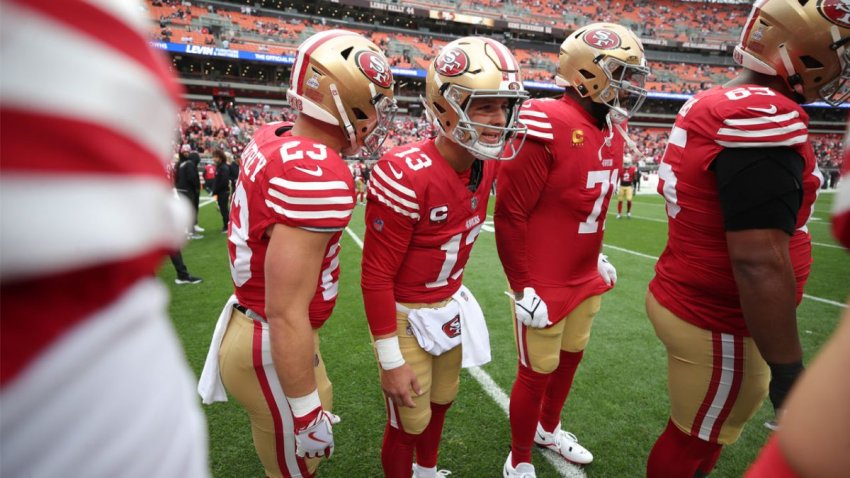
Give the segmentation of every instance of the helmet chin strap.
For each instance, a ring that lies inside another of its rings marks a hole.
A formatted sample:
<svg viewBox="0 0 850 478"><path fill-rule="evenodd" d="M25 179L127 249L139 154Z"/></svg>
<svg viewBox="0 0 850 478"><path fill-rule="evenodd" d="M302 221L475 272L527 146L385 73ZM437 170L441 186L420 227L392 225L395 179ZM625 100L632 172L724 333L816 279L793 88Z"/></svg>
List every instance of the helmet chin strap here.
<svg viewBox="0 0 850 478"><path fill-rule="evenodd" d="M622 124L627 116L622 115L623 110L619 107L613 107L605 117L608 133L604 139L603 143L598 150L598 158L601 163L602 159L602 149L605 147L610 147L616 130L624 140L629 149L639 158L643 158L643 153L639 150L635 141L631 139L626 131L622 126ZM612 119L612 112L614 118Z"/></svg>
<svg viewBox="0 0 850 478"><path fill-rule="evenodd" d="M356 154L358 146L357 144L357 140L354 128L347 115L337 88L334 83L330 83L329 88L342 121L342 125L347 138L350 144L350 148L347 150L348 154Z"/></svg>

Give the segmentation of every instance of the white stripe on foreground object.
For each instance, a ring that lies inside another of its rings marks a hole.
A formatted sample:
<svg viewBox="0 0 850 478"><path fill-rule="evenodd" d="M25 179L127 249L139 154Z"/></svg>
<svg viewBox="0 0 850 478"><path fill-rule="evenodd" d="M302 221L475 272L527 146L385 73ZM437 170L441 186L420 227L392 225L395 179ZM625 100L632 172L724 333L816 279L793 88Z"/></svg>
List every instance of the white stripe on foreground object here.
<svg viewBox="0 0 850 478"><path fill-rule="evenodd" d="M645 258L654 260L658 260L658 257L645 254L614 246L608 244L604 244L603 243L604 247ZM806 294L803 294L803 297L810 300L827 304L835 306L841 308L846 308L847 305L839 302L814 296Z"/></svg>
<svg viewBox="0 0 850 478"><path fill-rule="evenodd" d="M484 370L478 367L472 367L467 369L471 376L479 383L482 388L507 416L509 411L509 398ZM567 462L557 454L547 449L541 451L542 454L558 472L560 476L567 478L586 478L586 475L582 468L571 464ZM363 242L350 227L346 227L346 231L349 235L362 250Z"/></svg>

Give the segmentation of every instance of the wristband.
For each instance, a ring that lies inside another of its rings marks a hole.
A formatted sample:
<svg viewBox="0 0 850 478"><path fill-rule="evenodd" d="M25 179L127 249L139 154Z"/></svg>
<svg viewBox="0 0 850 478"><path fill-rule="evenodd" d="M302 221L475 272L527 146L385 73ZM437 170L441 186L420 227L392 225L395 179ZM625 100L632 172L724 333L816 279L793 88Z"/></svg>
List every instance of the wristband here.
<svg viewBox="0 0 850 478"><path fill-rule="evenodd" d="M286 398L293 414L297 419L308 415L315 410L322 407L317 389L309 394L301 397L293 398L287 396Z"/></svg>
<svg viewBox="0 0 850 478"><path fill-rule="evenodd" d="M393 336L393 337L375 340L375 347L382 370L391 370L404 365L405 361L400 350L398 338L397 336Z"/></svg>

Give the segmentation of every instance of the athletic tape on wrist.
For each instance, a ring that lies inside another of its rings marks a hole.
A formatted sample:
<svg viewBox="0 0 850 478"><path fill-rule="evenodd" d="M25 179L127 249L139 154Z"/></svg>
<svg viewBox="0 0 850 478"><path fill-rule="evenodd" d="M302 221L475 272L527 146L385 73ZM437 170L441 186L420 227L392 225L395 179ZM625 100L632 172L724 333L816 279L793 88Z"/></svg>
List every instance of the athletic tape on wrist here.
<svg viewBox="0 0 850 478"><path fill-rule="evenodd" d="M381 339L375 341L375 346L380 364L383 370L391 370L402 366L405 362L400 350L398 336Z"/></svg>
<svg viewBox="0 0 850 478"><path fill-rule="evenodd" d="M286 398L290 406L292 412L295 417L303 417L307 415L317 408L322 407L317 388L309 394L301 397L293 398L287 396Z"/></svg>

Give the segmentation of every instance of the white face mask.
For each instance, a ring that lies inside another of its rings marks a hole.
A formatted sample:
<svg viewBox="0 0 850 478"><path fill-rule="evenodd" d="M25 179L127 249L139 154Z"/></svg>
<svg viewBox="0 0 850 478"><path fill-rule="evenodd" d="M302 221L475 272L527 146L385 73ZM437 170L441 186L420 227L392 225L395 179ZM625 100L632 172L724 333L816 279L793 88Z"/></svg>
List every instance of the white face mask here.
<svg viewBox="0 0 850 478"><path fill-rule="evenodd" d="M454 142L465 148L475 157L482 160L493 159L510 160L518 154L522 144L516 147L510 139L526 131L527 127L518 120L519 109L523 101L528 98L528 93L523 90L473 90L452 84L446 91L444 96L448 104L456 113L459 121L449 135L445 130L441 132ZM505 127L495 126L472 121L469 116L468 111L473 101L486 98L507 99L509 103ZM496 143L488 143L482 142L477 128L498 131L501 136ZM465 107L461 107L457 100L468 94L465 101ZM523 133L522 137L523 144L526 137ZM437 126L442 126L437 122Z"/></svg>

